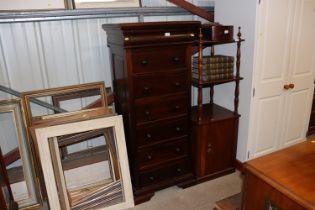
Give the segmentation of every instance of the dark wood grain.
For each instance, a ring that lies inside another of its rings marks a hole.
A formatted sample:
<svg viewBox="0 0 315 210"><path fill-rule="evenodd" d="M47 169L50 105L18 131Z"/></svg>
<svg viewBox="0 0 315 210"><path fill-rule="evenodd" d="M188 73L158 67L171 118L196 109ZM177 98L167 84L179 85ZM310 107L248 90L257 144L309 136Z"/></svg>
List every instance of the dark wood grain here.
<svg viewBox="0 0 315 210"><path fill-rule="evenodd" d="M123 115L124 121L129 162L136 203L144 202L152 196L156 190L162 189L175 184L185 183L193 179L190 133L190 127L189 120L190 116L191 80L191 58L194 41L200 25L199 21L177 21L171 22L136 23L102 25L107 33L111 56L114 80L115 104L116 111ZM173 171L184 161L187 165L179 172Z"/></svg>
<svg viewBox="0 0 315 210"><path fill-rule="evenodd" d="M230 78L204 81L202 77L204 68L203 63L203 51L205 47L211 47L211 56L215 56L214 45L236 43L232 36L233 26L211 25L204 24L200 27L198 38L198 43L195 44L198 46L198 78L192 79L192 85L198 88L198 98L197 105L192 108L192 113L191 117L192 127L193 150L195 163L196 182L201 182L235 171L236 149L238 134L238 126L240 114L238 114L239 92L239 83L242 78L240 76L240 50L242 39L239 31L238 36L236 55L236 72L234 76ZM215 95L214 89L215 85L220 85L231 82L235 82L234 99L234 112L223 107L216 105L214 101ZM210 87L210 102L205 104L202 100L203 88ZM228 30L229 34L225 34L225 30Z"/></svg>

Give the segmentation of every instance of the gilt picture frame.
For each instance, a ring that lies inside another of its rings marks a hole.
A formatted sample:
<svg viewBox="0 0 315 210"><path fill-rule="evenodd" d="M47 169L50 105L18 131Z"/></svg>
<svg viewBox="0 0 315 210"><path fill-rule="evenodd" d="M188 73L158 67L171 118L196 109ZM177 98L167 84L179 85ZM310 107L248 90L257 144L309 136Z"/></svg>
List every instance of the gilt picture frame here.
<svg viewBox="0 0 315 210"><path fill-rule="evenodd" d="M123 129L122 116L118 115L112 116L102 116L97 118L59 124L48 126L39 125L32 127L32 131L35 137L34 138L39 150L39 154L47 192L50 208L56 210L67 209L65 210L71 209L69 200L67 197L68 193L65 187L65 179L63 175L60 160L60 152L58 148L58 142L56 137L66 135L71 135L80 132L85 132L102 129L112 128L113 134L115 141L118 162L120 174L120 183L122 187L122 201L105 207L95 208L92 209L116 210L128 208L134 206L133 196L130 175L126 148L124 131Z"/></svg>
<svg viewBox="0 0 315 210"><path fill-rule="evenodd" d="M4 100L0 101L0 116L5 114L10 117L13 123L12 132L15 132L16 144L18 145L15 151L17 154L15 159L9 158L12 160L6 162L7 165L19 158L21 162L21 166L20 167L23 173L18 175L22 175L22 182L21 180L16 183L11 183L12 190L17 189L25 189L27 195L15 200L18 204L20 209L33 208L37 208L42 206L42 198L40 192L40 188L38 182L38 172L36 169L36 165L32 154L33 150L30 141L28 137L27 128L24 116L24 111L22 105L21 99L13 99L11 100ZM15 141L12 139L5 140L1 140L2 152L4 152L5 147L6 141ZM5 136L4 132L1 137ZM1 121L0 124L5 122ZM4 157L7 156L3 153ZM11 168L12 170L15 168ZM7 171L10 172L10 170Z"/></svg>
<svg viewBox="0 0 315 210"><path fill-rule="evenodd" d="M107 101L104 82L92 82L94 83L89 83L69 86L54 88L39 90L24 92L23 93L23 98L26 116L28 126L31 126L35 120L41 120L40 116L39 118L34 116L32 108L31 103L32 98L35 99L46 97L51 97L52 101L52 106L53 104L55 95L56 96L60 97L63 95L68 95L72 93L75 94L79 93L81 94L84 92L90 93L94 91L93 95L96 95L95 91L99 94L100 98L100 103L101 107L106 107L108 106ZM64 110L65 113L69 110Z"/></svg>

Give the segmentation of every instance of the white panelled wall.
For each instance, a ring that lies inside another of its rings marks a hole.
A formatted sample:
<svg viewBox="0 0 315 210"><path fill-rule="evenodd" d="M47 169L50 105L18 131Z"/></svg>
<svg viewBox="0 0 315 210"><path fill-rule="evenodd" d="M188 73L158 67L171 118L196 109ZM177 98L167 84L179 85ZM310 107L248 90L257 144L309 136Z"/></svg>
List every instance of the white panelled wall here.
<svg viewBox="0 0 315 210"><path fill-rule="evenodd" d="M108 23L116 23L139 22L139 17L124 17L121 18L81 19L15 23L4 23L0 24L0 84L9 87L18 91L27 91L93 82L100 81L104 81L106 86L112 86L111 69L106 34L100 25ZM192 15L152 16L143 17L144 22L157 21L193 20L199 18ZM172 6L165 0L147 0L142 2L142 6ZM202 1L196 0L191 2L197 5L206 6L213 6L213 0L206 0ZM91 142L87 142L85 146L81 144L77 146L80 149L98 145L98 142L93 141L91 146ZM0 99L10 98L10 96L0 91ZM0 135L0 143L8 140L4 135ZM4 126L0 126L0 133L4 133Z"/></svg>

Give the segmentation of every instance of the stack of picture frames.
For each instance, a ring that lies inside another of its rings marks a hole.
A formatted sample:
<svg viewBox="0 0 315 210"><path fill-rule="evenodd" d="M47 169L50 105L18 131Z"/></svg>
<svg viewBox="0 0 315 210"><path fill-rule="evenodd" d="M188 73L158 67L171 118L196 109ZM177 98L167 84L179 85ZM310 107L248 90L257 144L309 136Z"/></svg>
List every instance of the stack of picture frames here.
<svg viewBox="0 0 315 210"><path fill-rule="evenodd" d="M50 208L55 210L62 209L123 209L133 206L133 201L128 162L121 116L115 115L110 107L108 106L104 83L91 83L89 84L44 90L24 93L24 99L26 115L32 131L32 135L41 165L47 193ZM45 101L52 101L53 105L61 109L63 113L48 113L30 102L34 99ZM63 110L71 111L65 113Z"/></svg>
<svg viewBox="0 0 315 210"><path fill-rule="evenodd" d="M22 167L35 169L30 179L36 182L30 182L35 192L41 194L32 196L38 205L42 204L41 198L48 199L49 207L54 210L62 209L122 209L134 206L128 162L121 116L116 115L110 105L113 101L113 97L105 87L103 82L78 85L33 91L23 93L22 100L18 100L24 117L23 121L28 145L25 153L29 154L28 160L32 162Z"/></svg>

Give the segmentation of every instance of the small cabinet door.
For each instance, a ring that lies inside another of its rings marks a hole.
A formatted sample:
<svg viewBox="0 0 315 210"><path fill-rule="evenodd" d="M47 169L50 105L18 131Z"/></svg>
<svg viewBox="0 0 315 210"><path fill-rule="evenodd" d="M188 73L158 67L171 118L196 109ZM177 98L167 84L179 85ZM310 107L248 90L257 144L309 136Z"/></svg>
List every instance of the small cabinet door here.
<svg viewBox="0 0 315 210"><path fill-rule="evenodd" d="M235 151L237 134L238 122L238 118L231 118L229 119L213 122L208 123L198 127L197 134L198 148L199 146L198 152L196 155L198 162L197 177L203 177L211 175L215 173L226 171L234 168L235 158Z"/></svg>

